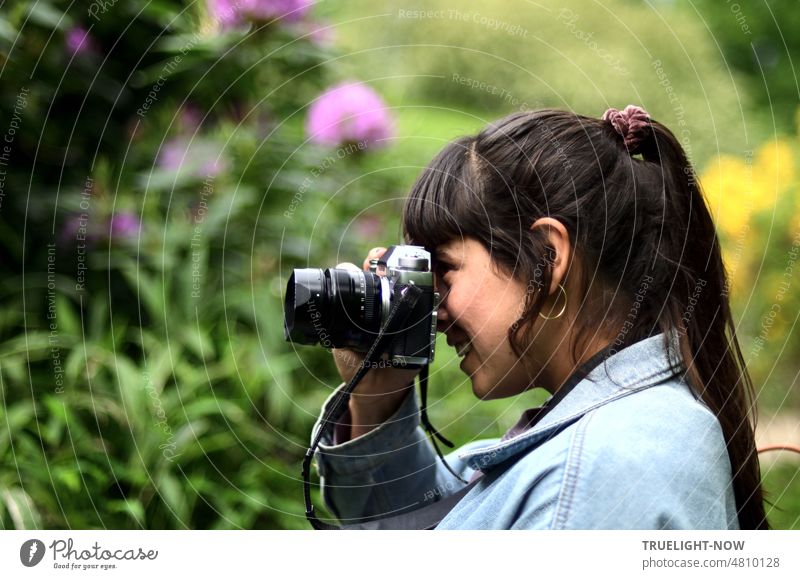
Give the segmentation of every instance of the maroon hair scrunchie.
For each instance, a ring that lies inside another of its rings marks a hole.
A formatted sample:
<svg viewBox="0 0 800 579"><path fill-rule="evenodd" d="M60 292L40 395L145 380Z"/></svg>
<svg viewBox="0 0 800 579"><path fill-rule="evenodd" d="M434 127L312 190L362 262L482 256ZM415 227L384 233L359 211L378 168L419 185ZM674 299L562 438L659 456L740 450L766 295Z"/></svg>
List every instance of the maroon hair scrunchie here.
<svg viewBox="0 0 800 579"><path fill-rule="evenodd" d="M623 138L625 146L631 151L636 150L641 143L648 135L648 129L650 122L649 114L641 107L634 105L627 105L622 111L612 108L607 109L602 117L602 120L609 121L614 128Z"/></svg>

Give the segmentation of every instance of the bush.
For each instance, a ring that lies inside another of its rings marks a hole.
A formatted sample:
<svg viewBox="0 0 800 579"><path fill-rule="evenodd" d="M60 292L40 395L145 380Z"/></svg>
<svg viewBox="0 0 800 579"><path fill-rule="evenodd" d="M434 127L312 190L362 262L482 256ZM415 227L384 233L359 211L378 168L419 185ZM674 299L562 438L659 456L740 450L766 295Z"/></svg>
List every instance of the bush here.
<svg viewBox="0 0 800 579"><path fill-rule="evenodd" d="M290 352L282 339L282 297L287 271L299 265L331 263L339 253L358 255L366 252L364 235L384 237L382 212L363 211L367 200L396 195L397 177L384 172L361 177L377 142L355 133L323 144L303 130L308 107L326 88L347 80L325 63L333 56L321 28L302 1L293 17L252 11L230 17L231 3L157 0L147 3L96 3L76 8L68 1L16 3L0 20L3 71L2 119L9 119L13 141L4 152L0 233L4 248L0 334L1 432L0 519L4 528L304 528L298 474L315 410L326 396L332 369L325 351ZM359 234L342 236L341 224L350 221ZM247 5L274 6L266 0Z"/></svg>

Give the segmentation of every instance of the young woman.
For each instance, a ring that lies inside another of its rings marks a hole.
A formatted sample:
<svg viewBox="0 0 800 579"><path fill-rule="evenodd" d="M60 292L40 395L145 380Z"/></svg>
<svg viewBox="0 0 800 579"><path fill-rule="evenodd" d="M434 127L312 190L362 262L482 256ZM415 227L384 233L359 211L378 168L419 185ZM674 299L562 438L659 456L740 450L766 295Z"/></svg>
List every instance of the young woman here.
<svg viewBox="0 0 800 579"><path fill-rule="evenodd" d="M446 458L461 480L479 480L438 525L438 529L669 528L767 528L753 428L752 386L737 342L727 296L728 286L715 229L692 167L672 133L637 106L608 110L600 120L554 109L515 113L489 125L476 136L462 137L449 144L420 175L407 200L404 215L406 242L431 249L440 294L439 328L463 358L460 368L471 377L473 393L481 400L512 396L543 386L553 395L543 407L529 410L501 440L471 442ZM421 508L465 486L440 463L420 427L412 371L386 368L369 371L351 399L348 412L336 427L326 425L318 458L325 502L342 522L362 521ZM351 354L334 357L345 382L351 377L354 365L341 362ZM365 261L383 252L377 247Z"/></svg>

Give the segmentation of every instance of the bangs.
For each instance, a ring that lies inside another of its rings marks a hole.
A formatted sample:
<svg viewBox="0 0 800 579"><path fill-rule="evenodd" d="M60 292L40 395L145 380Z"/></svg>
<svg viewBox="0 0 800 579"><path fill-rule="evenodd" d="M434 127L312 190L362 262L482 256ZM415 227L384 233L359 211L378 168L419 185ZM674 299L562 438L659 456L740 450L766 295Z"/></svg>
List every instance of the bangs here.
<svg viewBox="0 0 800 579"><path fill-rule="evenodd" d="M480 179L471 166L471 159L474 137L462 137L450 143L437 155L423 171L413 186L405 203L403 215L403 227L406 243L426 247L433 255L436 247L455 239L461 239L468 235L480 238L485 237L480 233L490 230L489 214L483 203Z"/></svg>

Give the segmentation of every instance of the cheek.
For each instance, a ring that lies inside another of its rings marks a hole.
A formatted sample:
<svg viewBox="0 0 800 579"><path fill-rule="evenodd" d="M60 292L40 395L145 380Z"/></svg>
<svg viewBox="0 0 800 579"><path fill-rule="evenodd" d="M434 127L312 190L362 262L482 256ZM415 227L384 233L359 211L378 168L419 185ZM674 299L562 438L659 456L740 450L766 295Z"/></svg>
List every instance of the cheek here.
<svg viewBox="0 0 800 579"><path fill-rule="evenodd" d="M448 294L445 303L447 311L450 317L458 321L460 325L469 326L473 325L473 320L474 314L469 297L463 295L457 290L451 290Z"/></svg>
<svg viewBox="0 0 800 579"><path fill-rule="evenodd" d="M459 317L468 319L473 326L472 320L477 316L480 316L479 312L485 307L483 302L486 301L484 287L483 289L481 280L470 276L460 275L450 279L452 286L443 283L439 286L444 291L443 295L446 295L444 302L449 314L454 317Z"/></svg>
<svg viewBox="0 0 800 579"><path fill-rule="evenodd" d="M505 282L496 286L492 292L495 315L498 319L502 319L506 321L510 324L518 320L524 310L526 297L524 289L517 282Z"/></svg>
<svg viewBox="0 0 800 579"><path fill-rule="evenodd" d="M441 284L440 288L446 290L446 298L443 303L450 317L458 319L461 325L475 335L480 334L493 342L506 337L508 328L517 320L524 306L525 288L515 281L499 278L485 270L477 274L473 273L459 272L458 276L450 279L452 285Z"/></svg>
<svg viewBox="0 0 800 579"><path fill-rule="evenodd" d="M483 356L490 356L496 360L504 359L510 355L510 347L507 341L509 329L516 319L503 309L503 305L494 300L490 299L479 308L471 309L469 317L469 328L480 344Z"/></svg>

